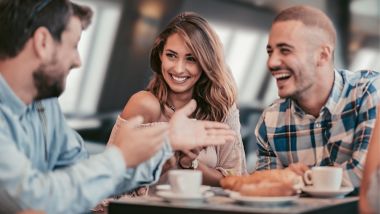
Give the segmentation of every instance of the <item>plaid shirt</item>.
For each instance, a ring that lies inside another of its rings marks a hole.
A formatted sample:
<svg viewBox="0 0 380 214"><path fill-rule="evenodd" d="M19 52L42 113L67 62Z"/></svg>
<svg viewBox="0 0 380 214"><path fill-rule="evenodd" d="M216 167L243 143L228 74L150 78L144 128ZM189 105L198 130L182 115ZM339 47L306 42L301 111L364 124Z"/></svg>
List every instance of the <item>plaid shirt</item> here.
<svg viewBox="0 0 380 214"><path fill-rule="evenodd" d="M380 92L378 92L380 85L380 76L378 72L370 71L351 72L344 70L334 70L335 78L333 87L329 98L326 104L322 108L318 117L306 114L293 100L289 98L276 100L272 105L265 109L258 123L255 131L258 141L258 160L255 168L259 170L288 167L290 164L300 162L310 166L316 166L339 165L344 168L343 182L347 185L359 186L361 178L369 141L376 117L376 107L380 99Z"/></svg>

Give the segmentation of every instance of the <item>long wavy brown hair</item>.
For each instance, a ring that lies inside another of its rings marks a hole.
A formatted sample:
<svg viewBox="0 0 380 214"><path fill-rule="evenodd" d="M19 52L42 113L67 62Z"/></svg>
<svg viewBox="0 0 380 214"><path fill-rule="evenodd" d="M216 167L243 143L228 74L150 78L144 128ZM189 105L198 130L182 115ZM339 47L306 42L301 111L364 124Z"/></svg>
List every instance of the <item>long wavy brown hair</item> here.
<svg viewBox="0 0 380 214"><path fill-rule="evenodd" d="M200 65L202 72L201 77L194 86L193 97L197 103L197 108L192 116L197 119L203 119L215 121L224 121L231 107L235 104L237 96L237 91L235 82L225 62L222 45L218 37L206 20L195 13L191 12L185 12L176 16L157 37L150 54L150 64L154 74L148 85L146 90L152 92L158 99L160 103L162 112L165 114L164 105L167 103L169 87L162 76L160 55L162 54L167 38L173 34L178 33L184 39L186 44L193 54L196 60Z"/></svg>

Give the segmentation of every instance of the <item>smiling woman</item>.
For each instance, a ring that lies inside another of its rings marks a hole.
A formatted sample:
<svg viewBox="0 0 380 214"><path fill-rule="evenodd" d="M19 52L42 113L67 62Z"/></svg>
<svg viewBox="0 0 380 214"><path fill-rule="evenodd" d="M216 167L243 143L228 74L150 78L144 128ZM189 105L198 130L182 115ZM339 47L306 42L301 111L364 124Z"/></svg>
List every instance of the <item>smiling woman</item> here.
<svg viewBox="0 0 380 214"><path fill-rule="evenodd" d="M197 169L203 171L203 184L215 186L219 186L219 180L225 176L231 174L241 175L246 173L245 155L240 134L239 112L236 106L236 89L235 82L225 62L222 45L217 35L205 19L192 12L186 12L176 16L157 37L150 54L150 62L153 72L153 76L145 91L141 91L133 95L126 105L121 115L123 119L129 119L137 115L143 115L145 124L158 124L155 122L167 122L176 110L180 109L194 98L197 103L197 107L192 116L194 119L218 121L228 124L238 135L233 143L227 145L206 147L178 153L167 165L166 169L176 168ZM160 182L166 182L166 176L164 172Z"/></svg>

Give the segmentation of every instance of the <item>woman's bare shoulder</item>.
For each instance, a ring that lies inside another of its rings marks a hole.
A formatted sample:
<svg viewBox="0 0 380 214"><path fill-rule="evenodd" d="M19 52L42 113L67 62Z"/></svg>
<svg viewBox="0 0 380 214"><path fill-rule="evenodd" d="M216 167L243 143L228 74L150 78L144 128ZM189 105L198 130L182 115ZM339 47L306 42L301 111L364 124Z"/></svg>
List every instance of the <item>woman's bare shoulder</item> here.
<svg viewBox="0 0 380 214"><path fill-rule="evenodd" d="M148 123L155 122L160 118L161 114L161 109L160 104L158 100L151 92L147 91L139 91L131 96L124 108L123 113L122 111L121 117L125 119L128 119L135 116L140 115L144 117L144 123Z"/></svg>

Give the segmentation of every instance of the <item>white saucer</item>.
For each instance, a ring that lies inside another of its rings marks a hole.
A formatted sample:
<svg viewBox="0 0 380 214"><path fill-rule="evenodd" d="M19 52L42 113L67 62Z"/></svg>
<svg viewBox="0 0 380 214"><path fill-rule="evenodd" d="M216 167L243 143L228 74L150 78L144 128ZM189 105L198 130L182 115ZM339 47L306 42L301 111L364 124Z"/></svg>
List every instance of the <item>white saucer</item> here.
<svg viewBox="0 0 380 214"><path fill-rule="evenodd" d="M162 185L158 185L155 187L157 191L170 191L171 189L170 185L168 184L164 184ZM206 185L202 185L200 188L200 190L202 193L206 191L211 189L211 187Z"/></svg>
<svg viewBox="0 0 380 214"><path fill-rule="evenodd" d="M172 202L180 202L193 203L197 203L205 201L208 198L214 195L212 192L208 192L208 191L201 194L192 195L182 194L178 194L171 191L170 191L160 190L162 191L157 191L156 194L157 196L161 197L167 201Z"/></svg>
<svg viewBox="0 0 380 214"><path fill-rule="evenodd" d="M254 196L242 196L239 192L235 192L231 191L230 194L230 198L231 198L238 202L250 205L261 206L281 206L290 204L299 199L299 195L291 196L278 196L274 197Z"/></svg>
<svg viewBox="0 0 380 214"><path fill-rule="evenodd" d="M312 186L306 186L302 188L302 191L312 196L317 197L322 197L326 198L333 197L343 197L354 190L354 188L352 187L342 187L338 190L320 190L316 189Z"/></svg>

